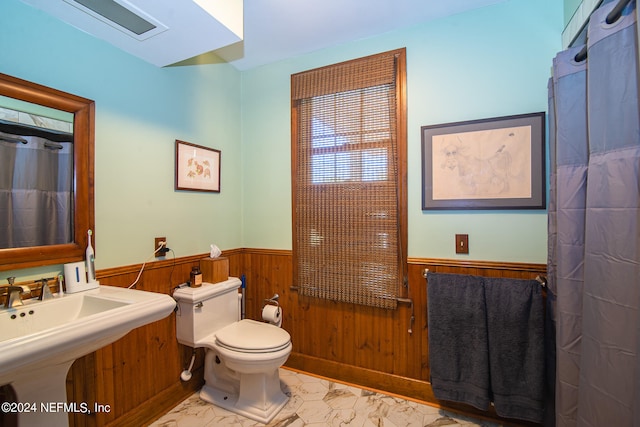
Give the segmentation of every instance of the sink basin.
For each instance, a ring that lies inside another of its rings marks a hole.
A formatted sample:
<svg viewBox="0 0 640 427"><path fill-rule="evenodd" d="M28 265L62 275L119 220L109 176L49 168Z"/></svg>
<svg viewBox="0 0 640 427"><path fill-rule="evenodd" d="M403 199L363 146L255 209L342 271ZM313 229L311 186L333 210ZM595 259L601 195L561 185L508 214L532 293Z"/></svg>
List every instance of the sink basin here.
<svg viewBox="0 0 640 427"><path fill-rule="evenodd" d="M0 321L0 342L33 334L57 327L88 316L106 312L113 309L130 305L131 301L125 301L103 298L99 296L87 295L81 295L80 298L70 296L42 302L32 302L28 299L25 306L18 307L14 309L7 309L1 310Z"/></svg>
<svg viewBox="0 0 640 427"><path fill-rule="evenodd" d="M0 308L0 384L11 384L17 396L17 402L60 402L66 402L66 391L65 384L67 372L73 361L117 340L133 329L166 317L174 310L175 302L171 296L163 294L102 285L97 288L44 301L25 301L25 305L14 308ZM67 414L63 412L55 414L38 412L32 413L18 413L20 425L42 425L39 421L46 421L46 425L68 425Z"/></svg>

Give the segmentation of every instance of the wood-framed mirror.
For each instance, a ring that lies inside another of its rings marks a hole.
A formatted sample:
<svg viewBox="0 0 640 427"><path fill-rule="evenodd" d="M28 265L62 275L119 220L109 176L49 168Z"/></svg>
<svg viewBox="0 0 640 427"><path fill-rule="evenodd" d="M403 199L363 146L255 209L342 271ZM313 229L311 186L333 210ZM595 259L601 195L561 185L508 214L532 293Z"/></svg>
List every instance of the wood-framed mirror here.
<svg viewBox="0 0 640 427"><path fill-rule="evenodd" d="M83 260L87 242L87 230L94 230L94 131L95 105L94 101L61 91L0 73L0 95L6 97L62 111L73 114L73 173L71 186L73 211L71 228L72 232L68 243L23 247L9 247L0 249L0 271L20 269L79 261ZM0 224L0 233L7 232L9 225ZM0 159L0 167L3 167L4 159Z"/></svg>

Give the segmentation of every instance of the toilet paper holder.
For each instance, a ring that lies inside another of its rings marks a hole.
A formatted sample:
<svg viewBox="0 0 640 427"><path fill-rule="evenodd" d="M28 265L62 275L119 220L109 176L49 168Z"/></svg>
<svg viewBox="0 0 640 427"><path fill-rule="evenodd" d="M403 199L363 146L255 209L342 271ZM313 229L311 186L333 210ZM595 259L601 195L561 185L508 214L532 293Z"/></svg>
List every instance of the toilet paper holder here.
<svg viewBox="0 0 640 427"><path fill-rule="evenodd" d="M273 297L264 300L265 304L270 304L279 307L279 301L278 303L279 297L280 296L276 293Z"/></svg>

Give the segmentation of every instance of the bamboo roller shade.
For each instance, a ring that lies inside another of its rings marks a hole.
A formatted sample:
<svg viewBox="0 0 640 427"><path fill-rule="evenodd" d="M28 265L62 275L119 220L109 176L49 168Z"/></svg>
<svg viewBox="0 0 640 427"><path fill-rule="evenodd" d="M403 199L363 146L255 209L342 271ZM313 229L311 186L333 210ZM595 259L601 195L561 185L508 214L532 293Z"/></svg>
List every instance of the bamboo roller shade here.
<svg viewBox="0 0 640 427"><path fill-rule="evenodd" d="M294 240L294 276L301 295L385 308L395 308L402 273L399 249L399 210L396 123L395 52L390 52L309 71L292 76L292 95L296 112L294 143Z"/></svg>

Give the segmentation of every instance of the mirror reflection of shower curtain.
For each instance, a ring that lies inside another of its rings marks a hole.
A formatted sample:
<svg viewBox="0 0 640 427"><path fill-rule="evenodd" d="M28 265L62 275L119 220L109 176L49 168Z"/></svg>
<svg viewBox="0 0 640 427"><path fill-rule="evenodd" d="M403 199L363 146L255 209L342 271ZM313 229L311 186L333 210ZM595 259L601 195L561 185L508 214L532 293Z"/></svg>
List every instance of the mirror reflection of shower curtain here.
<svg viewBox="0 0 640 427"><path fill-rule="evenodd" d="M2 227L0 234L0 248L15 248L70 243L73 237L73 145L69 142L52 142L40 137L30 136L20 136L27 144L8 142L0 140L0 223ZM14 137L18 135L3 134Z"/></svg>
<svg viewBox="0 0 640 427"><path fill-rule="evenodd" d="M587 60L577 64L574 59L579 47L559 53L554 60L553 84L550 88L550 120L554 153L551 158L549 236L549 288L556 328L556 426L640 426L640 212L640 117L638 105L638 45L635 2L631 2L620 19L609 25L604 21L618 1L606 4L592 14L589 24Z"/></svg>

